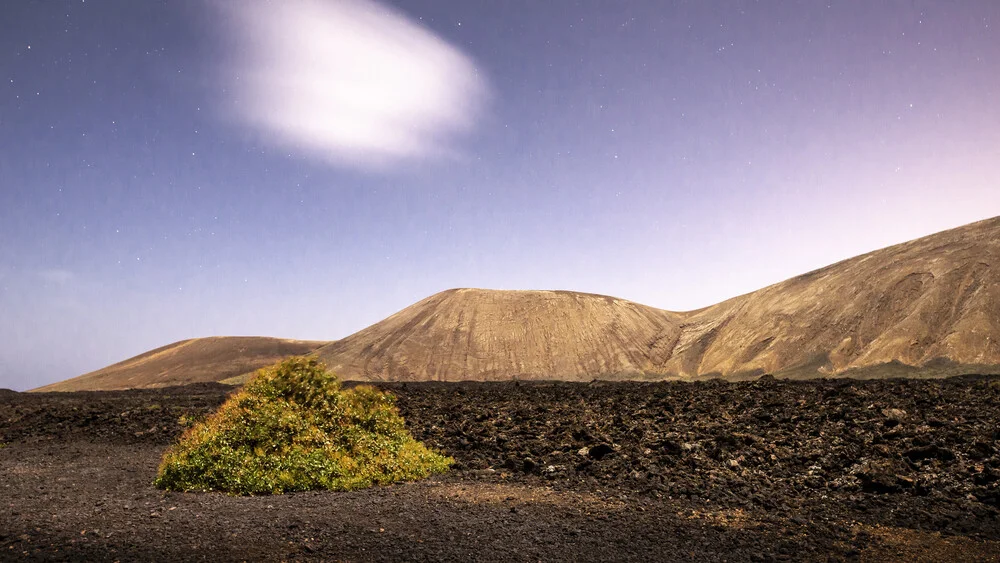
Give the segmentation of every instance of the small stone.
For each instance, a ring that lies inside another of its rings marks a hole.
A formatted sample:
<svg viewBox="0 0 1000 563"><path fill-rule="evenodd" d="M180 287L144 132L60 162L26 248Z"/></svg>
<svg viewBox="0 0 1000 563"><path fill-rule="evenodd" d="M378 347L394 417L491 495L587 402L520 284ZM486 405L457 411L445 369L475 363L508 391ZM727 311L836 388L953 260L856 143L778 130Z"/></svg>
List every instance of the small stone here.
<svg viewBox="0 0 1000 563"><path fill-rule="evenodd" d="M882 413L886 418L888 420L893 421L898 423L902 422L906 419L907 415L906 411L901 409L893 408L888 409L884 409Z"/></svg>

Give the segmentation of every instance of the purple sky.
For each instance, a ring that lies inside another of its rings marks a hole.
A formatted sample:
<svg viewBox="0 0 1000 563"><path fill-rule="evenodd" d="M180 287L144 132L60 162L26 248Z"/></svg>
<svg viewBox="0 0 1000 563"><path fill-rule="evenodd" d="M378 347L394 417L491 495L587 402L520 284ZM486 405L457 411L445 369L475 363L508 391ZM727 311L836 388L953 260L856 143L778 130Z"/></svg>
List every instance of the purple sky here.
<svg viewBox="0 0 1000 563"><path fill-rule="evenodd" d="M701 307L860 253L1000 213L1000 1L666 2L408 1L397 5L347 2L103 1L0 2L0 387L23 389L65 379L182 338L213 335L264 335L316 339L339 339L441 289L468 286L507 289L567 289L609 294L676 311Z"/></svg>

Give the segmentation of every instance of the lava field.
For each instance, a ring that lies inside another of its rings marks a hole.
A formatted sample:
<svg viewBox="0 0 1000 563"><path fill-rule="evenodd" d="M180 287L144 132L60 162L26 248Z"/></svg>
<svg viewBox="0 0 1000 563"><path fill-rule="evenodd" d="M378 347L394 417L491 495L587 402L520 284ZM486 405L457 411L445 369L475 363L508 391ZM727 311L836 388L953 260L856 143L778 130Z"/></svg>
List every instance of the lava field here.
<svg viewBox="0 0 1000 563"><path fill-rule="evenodd" d="M176 560L519 561L529 560L742 561L1000 561L1000 378L968 377L939 380L824 380L792 382L764 378L753 382L637 383L379 383L392 394L415 437L455 458L453 471L430 480L346 493L317 492L258 497L162 492L150 485L163 450L190 424L219 406L232 388L211 384L152 390L32 394L0 391L0 560Z"/></svg>

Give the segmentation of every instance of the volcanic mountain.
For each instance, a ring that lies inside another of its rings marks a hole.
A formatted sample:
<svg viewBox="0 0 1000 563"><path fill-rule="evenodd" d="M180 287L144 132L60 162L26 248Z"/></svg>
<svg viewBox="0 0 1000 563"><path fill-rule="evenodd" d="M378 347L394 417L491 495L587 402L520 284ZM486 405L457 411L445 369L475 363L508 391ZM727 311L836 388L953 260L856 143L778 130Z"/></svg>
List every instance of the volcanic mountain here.
<svg viewBox="0 0 1000 563"><path fill-rule="evenodd" d="M1000 363L1000 216L855 257L695 312L684 314L680 339L655 359L658 373L687 377L712 375L735 376L768 373L791 376L810 376L847 373L859 376L974 373L988 368L995 374Z"/></svg>
<svg viewBox="0 0 1000 563"><path fill-rule="evenodd" d="M561 291L504 291L473 289L452 289L431 296L357 333L318 349L317 354L336 372L349 379L400 380L480 380L535 379L590 380L597 376L615 379L641 378L655 367L651 360L652 342L657 336L677 333L681 318L678 314L607 296Z"/></svg>
<svg viewBox="0 0 1000 563"><path fill-rule="evenodd" d="M767 373L790 377L849 375L854 377L937 376L964 373L1000 372L1000 216L862 255L697 311L670 312L611 297L562 291L510 291L454 289L438 293L342 340L326 343L269 340L268 353L238 351L227 339L185 341L44 389L120 388L227 379L231 381L282 354L315 352L345 379L370 380L641 379L748 378Z"/></svg>
<svg viewBox="0 0 1000 563"><path fill-rule="evenodd" d="M33 391L64 391L109 390L135 388L151 388L202 382L216 382L245 375L288 356L309 354L326 342L320 342L282 339L266 337L211 337L184 340L158 348L90 373L39 388Z"/></svg>

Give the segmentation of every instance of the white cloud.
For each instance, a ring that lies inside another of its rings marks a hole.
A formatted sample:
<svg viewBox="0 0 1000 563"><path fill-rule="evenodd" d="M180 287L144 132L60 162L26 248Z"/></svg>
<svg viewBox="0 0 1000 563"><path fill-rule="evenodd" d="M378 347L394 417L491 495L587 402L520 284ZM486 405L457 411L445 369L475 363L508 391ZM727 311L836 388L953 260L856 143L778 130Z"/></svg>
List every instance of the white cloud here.
<svg viewBox="0 0 1000 563"><path fill-rule="evenodd" d="M234 34L237 49L231 95L236 97L236 118L260 130L269 139L335 163L367 168L380 167L411 159L452 154L454 136L469 130L484 100L487 87L471 59L423 27L390 8L365 0L283 0L279 1L249 0L218 3Z"/></svg>

